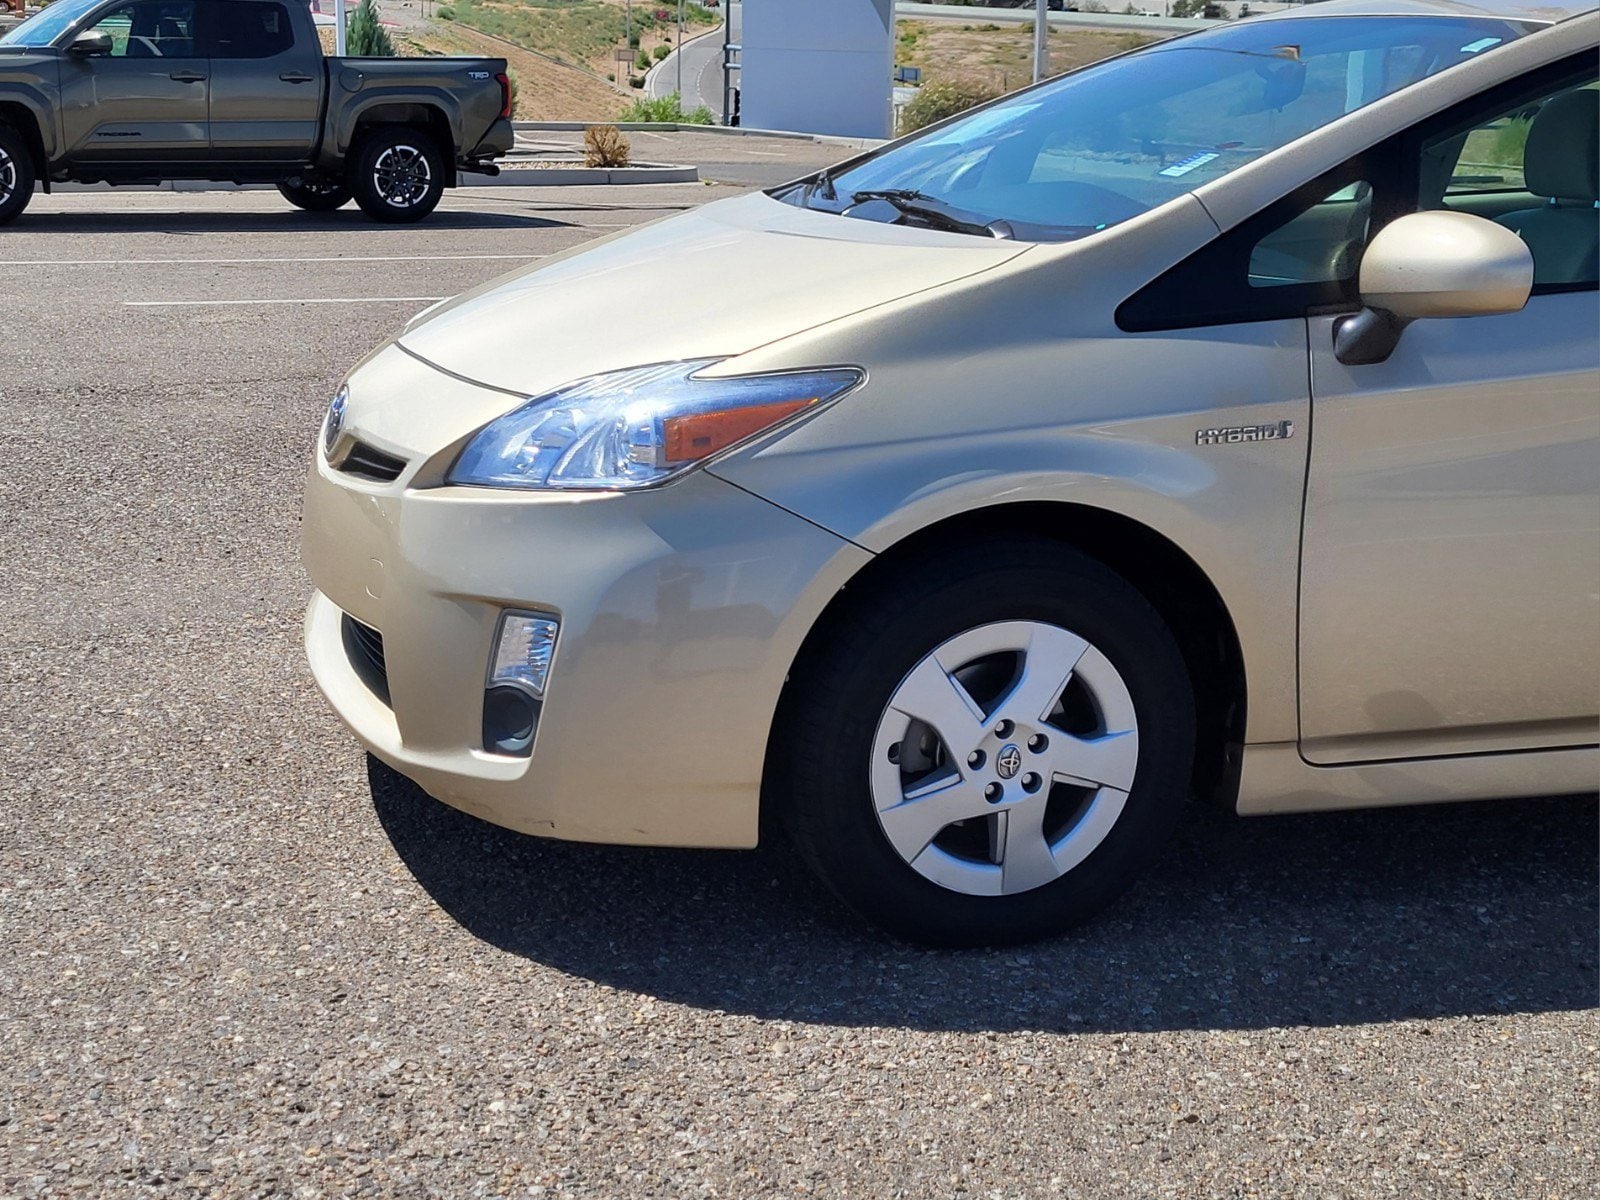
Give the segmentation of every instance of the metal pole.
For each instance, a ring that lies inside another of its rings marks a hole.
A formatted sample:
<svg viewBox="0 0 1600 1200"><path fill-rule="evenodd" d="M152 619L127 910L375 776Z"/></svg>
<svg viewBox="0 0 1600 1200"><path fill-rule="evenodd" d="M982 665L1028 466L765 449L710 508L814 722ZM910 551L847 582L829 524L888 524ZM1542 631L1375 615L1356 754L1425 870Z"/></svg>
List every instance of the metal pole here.
<svg viewBox="0 0 1600 1200"><path fill-rule="evenodd" d="M684 0L678 0L677 39L676 71L677 77L677 89L681 108L683 100L683 62L681 53L682 49L684 13Z"/></svg>
<svg viewBox="0 0 1600 1200"><path fill-rule="evenodd" d="M722 70L721 125L728 126L730 117L731 57L732 32L731 28L732 6L733 0L729 0L723 11L724 21L724 36L722 50L723 72Z"/></svg>
<svg viewBox="0 0 1600 1200"><path fill-rule="evenodd" d="M1037 0L1034 33L1034 52L1033 79L1035 83L1048 76L1050 69L1048 42L1048 0Z"/></svg>
<svg viewBox="0 0 1600 1200"><path fill-rule="evenodd" d="M625 43L632 49L631 0L626 0L625 9Z"/></svg>
<svg viewBox="0 0 1600 1200"><path fill-rule="evenodd" d="M336 22L336 56L344 56L347 52L347 19L346 0L335 0L334 11Z"/></svg>

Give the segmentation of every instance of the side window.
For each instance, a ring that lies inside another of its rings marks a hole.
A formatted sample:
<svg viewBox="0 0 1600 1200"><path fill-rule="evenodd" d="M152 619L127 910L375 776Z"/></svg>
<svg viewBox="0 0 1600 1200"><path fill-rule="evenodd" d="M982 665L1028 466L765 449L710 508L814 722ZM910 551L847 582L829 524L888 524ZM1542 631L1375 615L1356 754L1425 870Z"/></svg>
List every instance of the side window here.
<svg viewBox="0 0 1600 1200"><path fill-rule="evenodd" d="M1222 236L1142 289L1118 308L1116 318L1121 329L1135 332L1299 317L1313 308L1355 304L1357 268L1372 224L1374 196L1372 164L1358 158L1294 192Z"/></svg>
<svg viewBox="0 0 1600 1200"><path fill-rule="evenodd" d="M1592 51L1497 88L1386 141L1273 204L1176 265L1121 304L1115 318L1126 331L1148 331L1279 319L1357 306L1360 257L1370 236L1390 220L1413 210L1447 209L1475 214L1508 227L1528 242L1535 265L1535 293L1596 288L1600 265L1600 86Z"/></svg>
<svg viewBox="0 0 1600 1200"><path fill-rule="evenodd" d="M136 0L103 15L92 29L110 35L112 45L111 56L122 58L189 58L195 55L195 6L192 0Z"/></svg>
<svg viewBox="0 0 1600 1200"><path fill-rule="evenodd" d="M291 49L293 45L293 32L287 11L282 4L257 0L227 0L213 5L216 25L213 55L220 58L243 59L261 59L274 57Z"/></svg>
<svg viewBox="0 0 1600 1200"><path fill-rule="evenodd" d="M1248 286L1258 289L1341 282L1354 279L1368 235L1372 206L1372 186L1364 179L1340 188L1262 237L1253 246L1248 265Z"/></svg>
<svg viewBox="0 0 1600 1200"><path fill-rule="evenodd" d="M1592 65L1586 75L1547 92L1435 133L1422 142L1418 156L1418 208L1462 211L1493 220L1517 233L1527 242L1535 263L1535 288L1558 290L1595 286L1600 279L1600 216L1595 209L1600 193L1600 92Z"/></svg>

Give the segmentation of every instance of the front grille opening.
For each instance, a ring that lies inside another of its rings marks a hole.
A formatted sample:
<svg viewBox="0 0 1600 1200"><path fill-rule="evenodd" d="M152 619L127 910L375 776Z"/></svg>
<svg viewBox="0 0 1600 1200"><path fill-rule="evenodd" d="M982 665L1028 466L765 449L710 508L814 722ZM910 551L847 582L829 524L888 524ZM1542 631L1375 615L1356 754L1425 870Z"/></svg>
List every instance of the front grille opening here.
<svg viewBox="0 0 1600 1200"><path fill-rule="evenodd" d="M380 632L344 613L341 624L342 638L348 658L357 675L373 694L387 706L392 707L388 684L383 637Z"/></svg>
<svg viewBox="0 0 1600 1200"><path fill-rule="evenodd" d="M406 465L405 461L357 440L346 456L336 466L339 471L380 482L389 482L399 477Z"/></svg>

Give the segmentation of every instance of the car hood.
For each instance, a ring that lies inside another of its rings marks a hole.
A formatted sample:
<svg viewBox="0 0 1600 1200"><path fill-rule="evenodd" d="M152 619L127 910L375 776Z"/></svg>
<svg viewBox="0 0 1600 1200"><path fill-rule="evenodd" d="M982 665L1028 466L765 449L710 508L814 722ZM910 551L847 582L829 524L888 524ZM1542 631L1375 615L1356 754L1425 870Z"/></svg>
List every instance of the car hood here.
<svg viewBox="0 0 1600 1200"><path fill-rule="evenodd" d="M1027 245L848 218L791 206L758 193L718 202L554 256L422 313L397 339L405 350L461 378L521 394L536 394L589 374L658 362L736 355L830 321L998 266L1026 250Z"/></svg>

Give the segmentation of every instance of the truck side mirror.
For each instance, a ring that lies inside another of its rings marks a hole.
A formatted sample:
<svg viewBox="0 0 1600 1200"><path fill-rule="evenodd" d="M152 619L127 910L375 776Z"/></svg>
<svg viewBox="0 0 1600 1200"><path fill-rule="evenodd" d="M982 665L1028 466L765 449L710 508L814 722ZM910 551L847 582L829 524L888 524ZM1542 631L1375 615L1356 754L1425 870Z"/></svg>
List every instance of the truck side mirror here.
<svg viewBox="0 0 1600 1200"><path fill-rule="evenodd" d="M78 35L69 45L68 52L75 57L110 56L113 50L113 42L110 34L100 30L89 30Z"/></svg>
<svg viewBox="0 0 1600 1200"><path fill-rule="evenodd" d="M1335 358L1349 366L1379 363L1391 356L1406 325L1417 319L1505 314L1520 311L1528 301L1534 277L1534 263L1526 242L1509 230L1484 218L1452 211L1427 211L1406 215L1385 226L1370 242L1360 265L1359 287L1364 307L1361 312L1340 321L1334 328Z"/></svg>

